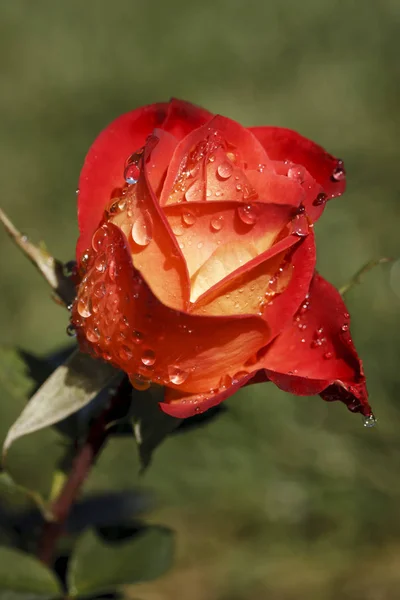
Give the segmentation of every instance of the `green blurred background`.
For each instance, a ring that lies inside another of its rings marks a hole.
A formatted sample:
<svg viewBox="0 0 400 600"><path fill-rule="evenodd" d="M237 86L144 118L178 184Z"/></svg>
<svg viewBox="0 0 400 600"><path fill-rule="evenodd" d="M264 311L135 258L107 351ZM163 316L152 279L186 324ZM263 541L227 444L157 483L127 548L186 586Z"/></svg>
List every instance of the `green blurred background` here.
<svg viewBox="0 0 400 600"><path fill-rule="evenodd" d="M330 203L317 229L320 272L339 286L370 258L400 255L399 152L399 38L400 4L398 0L269 1L265 0L142 1L14 0L0 4L1 113L2 131L0 142L1 206L24 232L36 241L43 239L57 258L72 259L77 235L75 191L83 157L97 133L116 116L140 105L179 96L248 125L272 124L290 127L315 140L346 161L349 189L343 198ZM325 404L318 398L293 398L266 385L240 392L226 403L229 409L207 427L169 439L159 450L143 484L157 491L161 503L153 518L178 529L178 549L175 569L161 581L143 586L134 593L144 600L248 600L256 598L274 600L314 599L383 600L400 598L400 521L399 366L400 268L397 264L377 269L347 295L354 338L364 360L372 403L380 424L373 430L364 430L360 417L349 414L343 406ZM1 274L0 315L1 344L16 345L38 353L47 353L66 343L67 315L49 299L48 288L0 230ZM111 443L87 486L90 490L106 487L107 471L111 467L120 487L134 485L136 460L133 441Z"/></svg>

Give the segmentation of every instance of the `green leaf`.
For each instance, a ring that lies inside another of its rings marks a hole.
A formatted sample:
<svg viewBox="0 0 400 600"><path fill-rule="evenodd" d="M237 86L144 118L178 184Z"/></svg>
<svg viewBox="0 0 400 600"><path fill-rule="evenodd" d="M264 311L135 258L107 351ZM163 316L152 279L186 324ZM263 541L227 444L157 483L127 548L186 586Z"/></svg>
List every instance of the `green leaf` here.
<svg viewBox="0 0 400 600"><path fill-rule="evenodd" d="M65 418L86 405L120 373L110 365L93 359L76 350L61 366L57 368L33 396L17 420L8 432L3 448L3 456L4 458L10 446L19 438L54 424Z"/></svg>
<svg viewBox="0 0 400 600"><path fill-rule="evenodd" d="M18 593L18 596L28 597L53 598L61 595L60 586L54 574L37 560L29 555L16 550L0 547L0 590L8 591Z"/></svg>
<svg viewBox="0 0 400 600"><path fill-rule="evenodd" d="M163 440L179 426L182 420L170 416L164 413L159 407L159 403L162 399L161 394L163 393L162 388L154 386L144 393L133 393L131 408L133 431L138 446L142 469L146 469L150 464L154 450L158 447Z"/></svg>
<svg viewBox="0 0 400 600"><path fill-rule="evenodd" d="M62 444L63 440L62 436L52 429L48 429L25 439L15 445L7 463L7 468L16 484L30 490L35 490L33 498L36 491L45 494L49 491L53 475L53 471L64 451ZM36 381L32 379L30 370L23 357L19 351L0 347L0 445L5 438L9 427L26 405L29 398L36 385ZM3 488L4 484L0 489L0 495ZM36 497L35 502L40 499Z"/></svg>
<svg viewBox="0 0 400 600"><path fill-rule="evenodd" d="M70 564L69 577L69 593L73 595L84 595L110 591L114 590L116 586L152 580L160 576L171 567L173 556L173 533L168 529L156 526L152 526L137 534L131 539L116 543L107 543L91 530L86 533L79 539Z"/></svg>

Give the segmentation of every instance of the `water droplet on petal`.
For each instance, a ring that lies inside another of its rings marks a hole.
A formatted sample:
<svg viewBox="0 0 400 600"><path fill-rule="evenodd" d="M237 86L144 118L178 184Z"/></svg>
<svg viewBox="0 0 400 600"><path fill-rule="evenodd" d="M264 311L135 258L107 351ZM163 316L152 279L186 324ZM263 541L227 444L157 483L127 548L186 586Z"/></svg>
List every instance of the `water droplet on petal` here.
<svg viewBox="0 0 400 600"><path fill-rule="evenodd" d="M349 325L347 324L343 324L343 326L341 328L342 332L347 332L349 329Z"/></svg>
<svg viewBox="0 0 400 600"><path fill-rule="evenodd" d="M221 215L220 215L212 218L210 222L210 226L213 231L219 231L223 228L224 222L224 217Z"/></svg>
<svg viewBox="0 0 400 600"><path fill-rule="evenodd" d="M140 391L144 391L148 389L150 387L151 383L148 379L144 378L141 374L135 373L129 377L131 384L136 390Z"/></svg>
<svg viewBox="0 0 400 600"><path fill-rule="evenodd" d="M100 334L98 329L97 328L91 329L93 328L88 328L86 332L86 337L88 341L92 343L96 343L98 342L100 338Z"/></svg>
<svg viewBox="0 0 400 600"><path fill-rule="evenodd" d="M331 177L333 181L338 182L344 180L346 176L343 160L339 159L338 160L336 166L333 171Z"/></svg>
<svg viewBox="0 0 400 600"><path fill-rule="evenodd" d="M132 335L132 339L135 344L140 345L143 341L143 335L140 331L136 330L133 330Z"/></svg>
<svg viewBox="0 0 400 600"><path fill-rule="evenodd" d="M217 168L217 172L218 176L222 179L227 179L231 177L233 171L233 167L231 163L226 161L227 162L222 162Z"/></svg>
<svg viewBox="0 0 400 600"><path fill-rule="evenodd" d="M152 238L152 233L153 225L151 216L148 211L143 211L138 217L134 223L132 227L132 231L131 233L133 241L137 244L141 246L147 246L151 242Z"/></svg>
<svg viewBox="0 0 400 600"><path fill-rule="evenodd" d="M244 370L240 371L239 371L233 375L232 383L233 385L239 382L240 380L248 375L248 372Z"/></svg>
<svg viewBox="0 0 400 600"><path fill-rule="evenodd" d="M100 272L104 272L106 268L106 256L103 254L96 256L96 258L94 264L95 268Z"/></svg>
<svg viewBox="0 0 400 600"><path fill-rule="evenodd" d="M289 167L288 174L288 178L292 179L296 181L301 184L304 182L305 170L302 166L297 166L297 165L290 168Z"/></svg>
<svg viewBox="0 0 400 600"><path fill-rule="evenodd" d="M260 163L257 168L257 170L261 173L263 173L266 167L266 165Z"/></svg>
<svg viewBox="0 0 400 600"><path fill-rule="evenodd" d="M126 162L124 173L124 178L127 184L130 185L136 184L140 176L140 162L142 158L143 152L143 148L138 151L130 156Z"/></svg>
<svg viewBox="0 0 400 600"><path fill-rule="evenodd" d="M326 203L327 199L327 195L323 192L322 192L318 194L313 202L313 205L316 206L320 206Z"/></svg>
<svg viewBox="0 0 400 600"><path fill-rule="evenodd" d="M180 385L185 382L189 375L188 371L182 369L178 366L176 365L170 365L168 368L168 375L170 383L177 385Z"/></svg>
<svg viewBox="0 0 400 600"><path fill-rule="evenodd" d="M128 346L124 344L119 348L119 357L124 361L128 361L132 358L133 354L132 349Z"/></svg>
<svg viewBox="0 0 400 600"><path fill-rule="evenodd" d="M197 248L200 249L203 247L203 242L200 242L197 244Z"/></svg>
<svg viewBox="0 0 400 600"><path fill-rule="evenodd" d="M92 238L92 246L95 252L99 251L104 250L107 242L108 234L107 230L103 227L99 227L101 228L97 229Z"/></svg>
<svg viewBox="0 0 400 600"><path fill-rule="evenodd" d="M377 419L375 418L373 414L371 414L367 416L364 416L364 424L363 422L364 427L370 428L375 426L377 422Z"/></svg>
<svg viewBox="0 0 400 600"><path fill-rule="evenodd" d="M182 219L184 223L188 226L193 226L196 221L196 215L194 214L190 211L184 211L182 214Z"/></svg>
<svg viewBox="0 0 400 600"><path fill-rule="evenodd" d="M243 221L242 222L248 225L254 225L257 219L257 214L255 208L250 204L244 205L244 204L240 206L239 206L237 210L239 218Z"/></svg>
<svg viewBox="0 0 400 600"><path fill-rule="evenodd" d="M333 358L333 353L329 351L324 353L323 357L325 360L329 360Z"/></svg>
<svg viewBox="0 0 400 600"><path fill-rule="evenodd" d="M95 284L93 291L94 296L95 296L98 298L102 298L105 296L106 292L106 287L104 283L102 282L98 282L100 283Z"/></svg>
<svg viewBox="0 0 400 600"><path fill-rule="evenodd" d="M309 230L309 223L307 218L305 214L302 213L295 216L292 221L292 229L291 231L292 235L296 235L300 237L308 236Z"/></svg>
<svg viewBox="0 0 400 600"><path fill-rule="evenodd" d="M77 311L83 318L87 318L92 314L90 297L87 297L81 296L78 301L77 306Z"/></svg>
<svg viewBox="0 0 400 600"><path fill-rule="evenodd" d="M156 358L154 351L150 349L146 349L142 355L141 359L143 364L147 366L151 366L154 365Z"/></svg>

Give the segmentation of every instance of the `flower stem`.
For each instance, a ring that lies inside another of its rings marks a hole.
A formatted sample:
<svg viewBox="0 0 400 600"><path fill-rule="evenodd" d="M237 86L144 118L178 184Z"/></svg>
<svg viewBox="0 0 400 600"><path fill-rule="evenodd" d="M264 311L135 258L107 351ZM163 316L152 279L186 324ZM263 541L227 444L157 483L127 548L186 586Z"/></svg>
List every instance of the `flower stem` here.
<svg viewBox="0 0 400 600"><path fill-rule="evenodd" d="M73 506L79 495L82 487L99 454L106 443L110 432L109 424L120 418L127 409L130 403L130 387L125 379L120 385L116 393L108 405L94 421L83 444L79 447L73 460L70 472L59 494L52 503L50 507L51 520L45 522L38 544L37 556L41 562L49 566L52 564L55 554L58 541L65 531L66 522Z"/></svg>

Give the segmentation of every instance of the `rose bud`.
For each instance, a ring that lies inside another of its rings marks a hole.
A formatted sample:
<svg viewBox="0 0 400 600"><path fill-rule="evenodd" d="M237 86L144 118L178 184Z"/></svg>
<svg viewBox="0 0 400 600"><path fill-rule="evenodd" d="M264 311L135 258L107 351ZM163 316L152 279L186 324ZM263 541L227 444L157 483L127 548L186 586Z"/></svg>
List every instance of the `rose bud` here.
<svg viewBox="0 0 400 600"><path fill-rule="evenodd" d="M344 164L313 142L290 130L273 127L245 128L231 120L180 100L143 107L119 117L100 134L86 156L79 183L78 208L80 235L77 247L80 281L71 317L81 349L126 371L135 389L146 389L152 382L164 386L163 411L184 419L216 405L245 385L270 380L282 389L298 395L320 394L325 400L342 400L349 409L372 419L362 366L350 336L348 312L337 290L315 272L316 254L313 226L323 212L327 201L342 194L345 188Z"/></svg>

